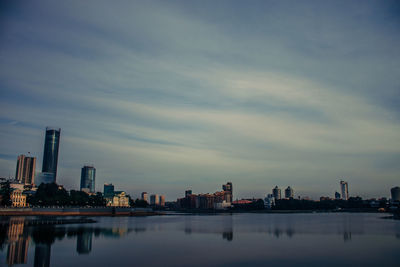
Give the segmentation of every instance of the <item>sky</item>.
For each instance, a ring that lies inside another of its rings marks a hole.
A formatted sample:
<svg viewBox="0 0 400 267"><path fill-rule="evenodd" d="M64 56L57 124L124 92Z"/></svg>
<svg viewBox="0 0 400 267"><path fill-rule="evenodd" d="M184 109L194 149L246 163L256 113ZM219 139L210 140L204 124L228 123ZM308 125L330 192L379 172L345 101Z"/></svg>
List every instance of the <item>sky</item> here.
<svg viewBox="0 0 400 267"><path fill-rule="evenodd" d="M0 2L0 177L15 176L17 155L29 153L37 158L36 170L41 172L45 126L61 127L61 137L57 181L68 189L79 189L81 167L92 163L96 169L96 191L103 191L103 184L109 182L137 198L142 191L166 195L168 201L184 196L185 189L192 189L194 193L211 193L221 189L221 185L229 181L233 182L234 198L265 197L276 185L283 189L290 185L298 196L309 196L317 200L321 196L333 196L341 179L348 181L350 196L373 197L390 197L390 187L400 186L400 1L221 1L16 1Z"/></svg>

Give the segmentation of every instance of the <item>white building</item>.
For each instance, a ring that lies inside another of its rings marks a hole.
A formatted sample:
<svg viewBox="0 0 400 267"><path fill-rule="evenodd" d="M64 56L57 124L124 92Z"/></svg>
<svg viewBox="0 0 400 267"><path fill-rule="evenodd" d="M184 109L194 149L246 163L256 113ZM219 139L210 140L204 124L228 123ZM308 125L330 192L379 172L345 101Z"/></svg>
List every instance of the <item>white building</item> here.
<svg viewBox="0 0 400 267"><path fill-rule="evenodd" d="M348 189L348 183L344 181L341 180L340 183L341 192L341 196L343 200L348 200L349 196Z"/></svg>

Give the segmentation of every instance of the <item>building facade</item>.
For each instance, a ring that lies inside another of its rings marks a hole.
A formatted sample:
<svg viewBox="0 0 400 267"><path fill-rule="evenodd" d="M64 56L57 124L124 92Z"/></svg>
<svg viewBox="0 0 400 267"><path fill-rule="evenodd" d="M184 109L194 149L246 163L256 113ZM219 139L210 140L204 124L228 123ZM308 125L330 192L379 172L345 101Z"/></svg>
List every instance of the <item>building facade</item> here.
<svg viewBox="0 0 400 267"><path fill-rule="evenodd" d="M159 200L159 205L163 207L165 206L165 195L160 195Z"/></svg>
<svg viewBox="0 0 400 267"><path fill-rule="evenodd" d="M60 136L61 130L60 128L56 129L48 127L46 129L44 149L43 159L42 172L45 173L52 173L53 175L53 179L55 179L51 182L56 182L57 170L58 158L59 150Z"/></svg>
<svg viewBox="0 0 400 267"><path fill-rule="evenodd" d="M159 198L158 194L154 194L150 196L150 204L153 205L159 205Z"/></svg>
<svg viewBox="0 0 400 267"><path fill-rule="evenodd" d="M30 157L23 155L19 155L17 161L16 172L15 179L20 182L24 184L34 184L35 176L36 158L34 157Z"/></svg>
<svg viewBox="0 0 400 267"><path fill-rule="evenodd" d="M10 195L12 206L13 207L25 207L27 206L26 201L26 195L23 194L22 191L22 190L15 189L17 190L12 191Z"/></svg>
<svg viewBox="0 0 400 267"><path fill-rule="evenodd" d="M130 206L129 202L129 198L124 191L117 191L119 192L114 192L114 196L112 198L108 199L107 200L107 206L118 207L128 207Z"/></svg>
<svg viewBox="0 0 400 267"><path fill-rule="evenodd" d="M341 196L343 200L348 200L349 196L348 189L348 183L344 181L341 180L340 183L341 192Z"/></svg>
<svg viewBox="0 0 400 267"><path fill-rule="evenodd" d="M276 186L274 189L273 187L272 194L273 195L275 200L280 200L281 198L281 189Z"/></svg>
<svg viewBox="0 0 400 267"><path fill-rule="evenodd" d="M395 187L391 188L391 197L392 201L400 201L400 187L396 186L398 187Z"/></svg>
<svg viewBox="0 0 400 267"><path fill-rule="evenodd" d="M289 199L294 198L294 191L289 185L285 190L285 198Z"/></svg>
<svg viewBox="0 0 400 267"><path fill-rule="evenodd" d="M84 166L81 170L81 179L80 190L83 191L84 191L84 189L88 190L91 193L95 193L95 179L96 169L92 166Z"/></svg>
<svg viewBox="0 0 400 267"><path fill-rule="evenodd" d="M147 202L148 202L148 193L146 192L142 192L141 195L141 199Z"/></svg>
<svg viewBox="0 0 400 267"><path fill-rule="evenodd" d="M103 194L104 198L112 198L114 195L114 185L110 183L105 183L104 186Z"/></svg>

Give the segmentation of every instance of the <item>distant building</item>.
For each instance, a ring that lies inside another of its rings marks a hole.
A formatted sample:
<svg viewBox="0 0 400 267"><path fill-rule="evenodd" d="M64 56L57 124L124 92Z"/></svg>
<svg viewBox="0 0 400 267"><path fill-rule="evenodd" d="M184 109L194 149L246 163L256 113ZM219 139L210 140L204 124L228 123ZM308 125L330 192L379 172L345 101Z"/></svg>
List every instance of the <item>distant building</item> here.
<svg viewBox="0 0 400 267"><path fill-rule="evenodd" d="M20 155L17 160L16 173L15 178L16 180L25 184L34 184L35 176L36 158L34 157L29 157L24 155Z"/></svg>
<svg viewBox="0 0 400 267"><path fill-rule="evenodd" d="M154 194L150 196L150 204L153 205L159 205L159 198L158 194Z"/></svg>
<svg viewBox="0 0 400 267"><path fill-rule="evenodd" d="M147 202L148 202L148 193L146 192L142 192L141 197L141 199Z"/></svg>
<svg viewBox="0 0 400 267"><path fill-rule="evenodd" d="M226 184L222 185L222 187L224 194L224 199L227 203L231 203L233 200L233 191L232 182L227 182Z"/></svg>
<svg viewBox="0 0 400 267"><path fill-rule="evenodd" d="M185 197L190 196L188 195L192 195L192 190L186 190L185 193Z"/></svg>
<svg viewBox="0 0 400 267"><path fill-rule="evenodd" d="M335 192L335 198L336 200L341 199L341 194L339 192Z"/></svg>
<svg viewBox="0 0 400 267"><path fill-rule="evenodd" d="M270 209L275 205L275 199L273 195L272 194L268 194L266 198L264 200L264 204L265 208Z"/></svg>
<svg viewBox="0 0 400 267"><path fill-rule="evenodd" d="M46 131L44 149L43 159L42 172L45 173L52 173L53 175L53 179L55 179L51 182L56 182L57 171L58 157L59 150L60 136L61 129L55 129L48 127L47 126Z"/></svg>
<svg viewBox="0 0 400 267"><path fill-rule="evenodd" d="M400 187L396 186L398 187L395 187L391 188L391 195L392 201L400 201Z"/></svg>
<svg viewBox="0 0 400 267"><path fill-rule="evenodd" d="M343 200L348 200L349 196L348 189L348 183L344 181L340 181L341 195Z"/></svg>
<svg viewBox="0 0 400 267"><path fill-rule="evenodd" d="M37 174L35 180L35 184L38 186L43 183L45 184L50 183L51 183L55 182L54 173L48 172L44 172Z"/></svg>
<svg viewBox="0 0 400 267"><path fill-rule="evenodd" d="M110 183L105 183L104 186L103 194L104 198L112 198L114 195L114 185Z"/></svg>
<svg viewBox="0 0 400 267"><path fill-rule="evenodd" d="M107 199L107 206L118 207L128 207L130 206L129 202L129 198L124 191L117 191L113 193L115 194L114 195L111 199Z"/></svg>
<svg viewBox="0 0 400 267"><path fill-rule="evenodd" d="M12 191L10 195L12 206L13 207L26 207L26 194L25 196L22 192L22 190L17 189L13 191Z"/></svg>
<svg viewBox="0 0 400 267"><path fill-rule="evenodd" d="M285 190L285 198L290 199L290 198L294 198L294 191L289 185Z"/></svg>
<svg viewBox="0 0 400 267"><path fill-rule="evenodd" d="M81 170L81 179L80 190L83 191L87 188L90 193L95 193L95 179L96 169L92 166L84 166Z"/></svg>
<svg viewBox="0 0 400 267"><path fill-rule="evenodd" d="M280 189L276 186L272 191L272 193L274 197L275 200L280 200L281 198L281 189Z"/></svg>
<svg viewBox="0 0 400 267"><path fill-rule="evenodd" d="M160 195L159 200L159 205L163 207L165 206L165 195Z"/></svg>

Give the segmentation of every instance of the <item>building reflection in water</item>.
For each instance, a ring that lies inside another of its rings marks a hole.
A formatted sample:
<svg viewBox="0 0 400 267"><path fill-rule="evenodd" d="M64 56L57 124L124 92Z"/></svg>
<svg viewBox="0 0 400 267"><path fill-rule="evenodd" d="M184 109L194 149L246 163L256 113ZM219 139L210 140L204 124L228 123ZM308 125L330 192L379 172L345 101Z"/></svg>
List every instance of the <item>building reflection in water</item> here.
<svg viewBox="0 0 400 267"><path fill-rule="evenodd" d="M46 267L50 266L50 262L51 246L50 244L44 244L38 243L40 244L36 244L35 248L34 267Z"/></svg>
<svg viewBox="0 0 400 267"><path fill-rule="evenodd" d="M24 234L24 227L25 219L22 217L14 217L10 219L7 236L9 244L7 250L7 264L11 266L15 264L27 264L27 256L30 237L25 235Z"/></svg>
<svg viewBox="0 0 400 267"><path fill-rule="evenodd" d="M92 244L92 240L93 232L87 232L83 231L82 234L78 235L77 240L77 252L80 254L88 254L91 252Z"/></svg>
<svg viewBox="0 0 400 267"><path fill-rule="evenodd" d="M67 228L62 225L53 226L54 220L27 220L23 217L12 217L8 218L1 218L0 223L0 251L2 251L4 246L7 245L7 252L6 263L10 266L17 264L28 264L28 249L31 238L35 244L34 267L46 267L50 266L51 252L51 245L57 240L61 240L67 237L77 237L76 251L80 254L90 254L92 247L92 241L93 235L97 236L103 236L107 238L118 238L128 234L132 230L125 228L120 228L116 227L110 228L86 227L76 227L72 226ZM146 231L141 228L136 231Z"/></svg>

